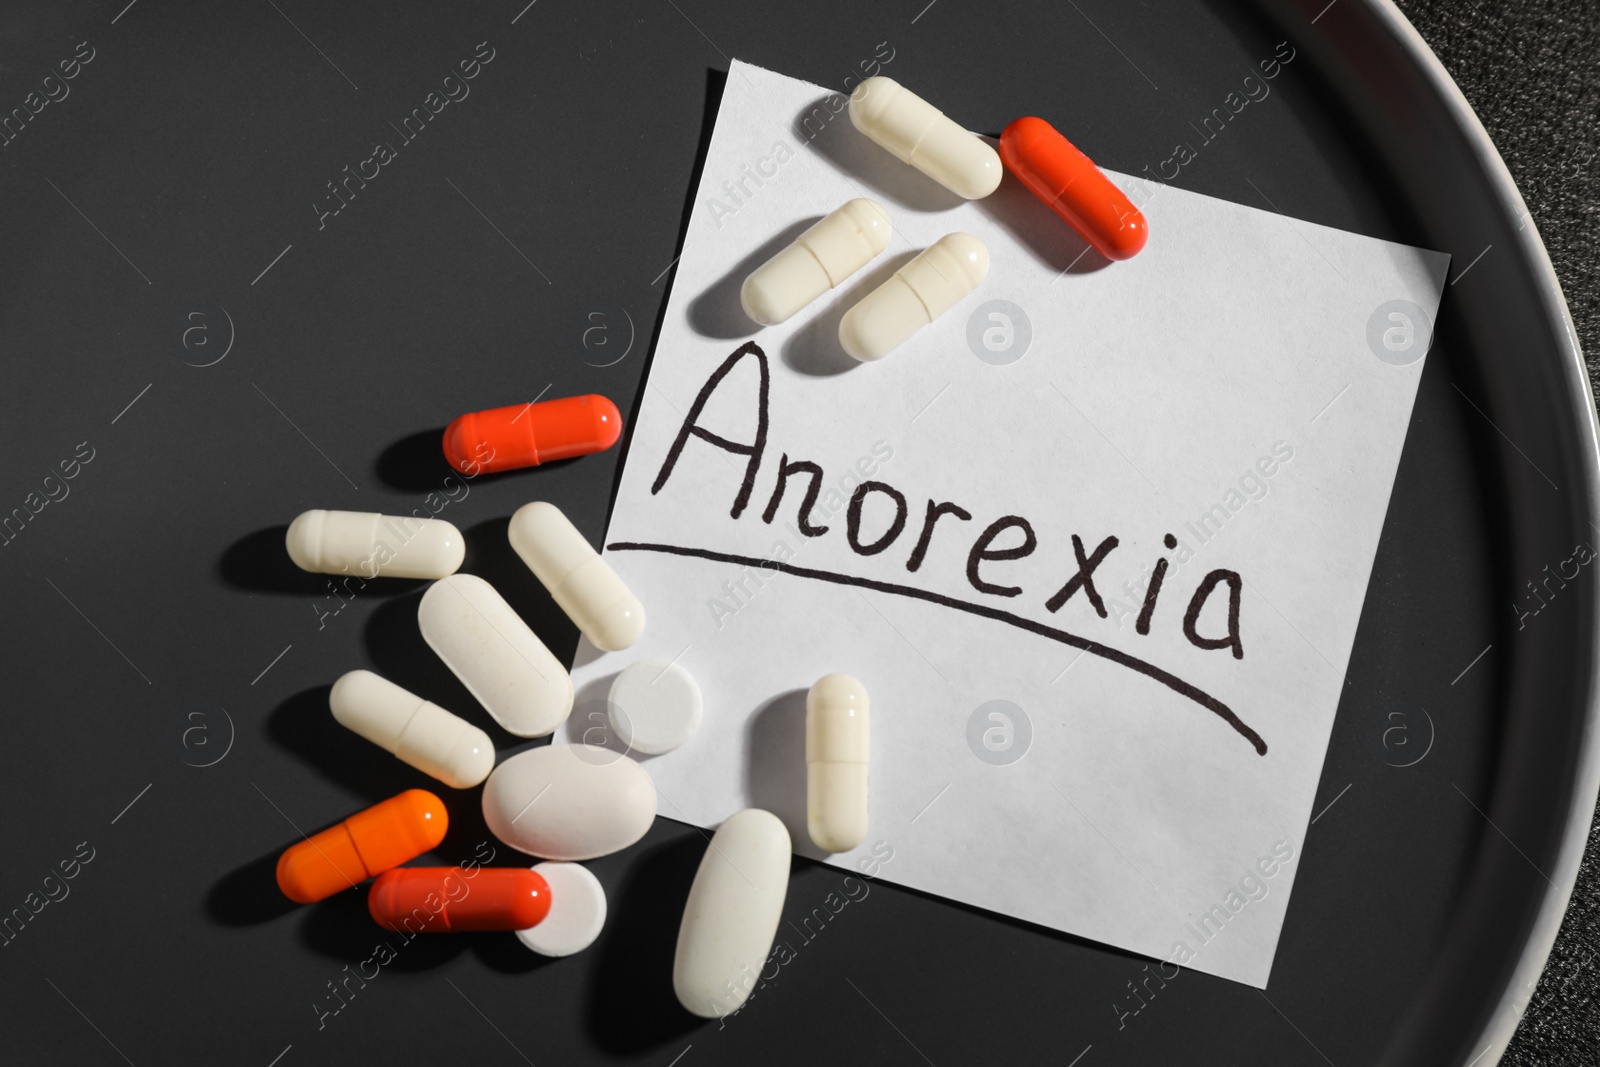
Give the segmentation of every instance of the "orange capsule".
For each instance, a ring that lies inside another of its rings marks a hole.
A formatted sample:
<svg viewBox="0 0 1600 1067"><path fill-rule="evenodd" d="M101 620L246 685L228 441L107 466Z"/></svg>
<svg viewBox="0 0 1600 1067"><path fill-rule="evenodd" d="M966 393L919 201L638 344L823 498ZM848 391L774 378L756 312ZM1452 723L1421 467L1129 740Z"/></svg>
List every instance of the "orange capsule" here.
<svg viewBox="0 0 1600 1067"><path fill-rule="evenodd" d="M369 913L378 924L399 932L458 932L497 930L516 931L537 926L550 910L550 889L544 878L532 869L516 867L480 868L470 873L459 867L439 868L401 868L388 871L375 879L368 896Z"/></svg>
<svg viewBox="0 0 1600 1067"><path fill-rule="evenodd" d="M1130 259L1145 246L1149 231L1145 218L1122 191L1094 165L1092 161L1046 121L1032 116L1016 119L1001 133L1000 155L1007 169L1109 260Z"/></svg>
<svg viewBox="0 0 1600 1067"><path fill-rule="evenodd" d="M406 862L440 845L448 825L447 811L437 796L424 790L412 789L379 803L285 850L276 867L277 883L284 894L296 903L313 903Z"/></svg>
<svg viewBox="0 0 1600 1067"><path fill-rule="evenodd" d="M443 452L453 468L470 476L522 468L552 461L585 455L610 448L620 437L622 426L619 410L607 397L593 394L516 405L460 415L446 428L443 438Z"/></svg>

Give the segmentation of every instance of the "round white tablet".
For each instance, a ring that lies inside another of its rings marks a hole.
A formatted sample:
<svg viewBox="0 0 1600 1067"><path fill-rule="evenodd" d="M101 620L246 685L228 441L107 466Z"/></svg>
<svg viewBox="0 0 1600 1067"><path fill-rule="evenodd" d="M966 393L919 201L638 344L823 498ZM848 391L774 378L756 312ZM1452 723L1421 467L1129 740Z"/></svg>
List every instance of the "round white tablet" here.
<svg viewBox="0 0 1600 1067"><path fill-rule="evenodd" d="M546 862L534 866L532 870L544 878L550 888L550 909L545 919L536 926L515 932L518 939L529 949L544 956L563 957L577 953L590 946L601 932L606 918L606 897L600 882L587 868L578 863Z"/></svg>
<svg viewBox="0 0 1600 1067"><path fill-rule="evenodd" d="M660 659L646 659L633 664L619 673L609 692L608 713L611 724L620 739L629 749L648 755L665 753L683 744L698 726L702 712L701 691L693 678L681 665Z"/></svg>

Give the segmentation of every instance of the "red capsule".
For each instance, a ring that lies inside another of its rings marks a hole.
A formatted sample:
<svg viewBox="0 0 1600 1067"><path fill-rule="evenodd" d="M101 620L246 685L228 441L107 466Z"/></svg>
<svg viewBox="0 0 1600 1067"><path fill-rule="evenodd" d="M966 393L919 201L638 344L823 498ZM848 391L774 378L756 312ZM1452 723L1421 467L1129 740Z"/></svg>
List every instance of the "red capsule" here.
<svg viewBox="0 0 1600 1067"><path fill-rule="evenodd" d="M498 930L512 931L531 928L543 921L550 908L550 890L545 878L527 867L479 868L469 872L459 867L437 868L408 867L389 870L373 882L368 899L369 911L376 923L399 932L456 932Z"/></svg>
<svg viewBox="0 0 1600 1067"><path fill-rule="evenodd" d="M620 437L622 424L618 408L604 396L594 394L521 404L460 415L446 428L443 437L443 452L453 468L470 476L529 467L546 462L585 455L610 448Z"/></svg>
<svg viewBox="0 0 1600 1067"><path fill-rule="evenodd" d="M1032 116L1016 119L1001 133L1000 154L1005 165L1023 184L1109 260L1130 259L1145 246L1149 231L1145 218L1122 191L1094 165L1092 161L1046 121Z"/></svg>

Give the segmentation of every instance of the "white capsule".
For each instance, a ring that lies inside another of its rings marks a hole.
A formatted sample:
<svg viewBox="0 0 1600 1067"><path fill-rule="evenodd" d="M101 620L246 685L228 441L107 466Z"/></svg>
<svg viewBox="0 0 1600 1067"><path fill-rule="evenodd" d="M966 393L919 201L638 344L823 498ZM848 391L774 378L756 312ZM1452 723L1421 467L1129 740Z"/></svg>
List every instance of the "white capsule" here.
<svg viewBox="0 0 1600 1067"><path fill-rule="evenodd" d="M464 539L454 525L443 520L321 509L303 512L289 526L286 537L287 552L298 567L311 572L335 574L349 573L362 577L442 578L457 572L464 559Z"/></svg>
<svg viewBox="0 0 1600 1067"><path fill-rule="evenodd" d="M608 693L608 718L620 741L630 750L649 755L663 754L682 745L698 726L702 713L702 695L697 683L687 670L675 662L654 658L635 662L617 675Z"/></svg>
<svg viewBox="0 0 1600 1067"><path fill-rule="evenodd" d="M532 869L544 878L550 890L550 911L537 926L515 932L523 945L538 954L549 957L565 957L585 949L596 940L603 928L607 912L606 897L602 886L594 874L578 863L550 861L537 864Z"/></svg>
<svg viewBox="0 0 1600 1067"><path fill-rule="evenodd" d="M369 671L356 669L340 677L333 686L328 699L333 716L340 724L386 750L403 761L454 788L463 789L481 784L494 767L495 751L490 737L482 730L446 710Z"/></svg>
<svg viewBox="0 0 1600 1067"><path fill-rule="evenodd" d="M767 326L781 324L831 288L837 287L887 247L891 234L890 221L884 209L872 200L861 198L851 200L810 227L792 243L746 277L739 296L746 314L755 321Z"/></svg>
<svg viewBox="0 0 1600 1067"><path fill-rule="evenodd" d="M726 820L711 839L692 884L681 923L674 962L673 986L680 1002L689 1012L704 1018L719 1018L739 1009L756 986L774 940L787 891L791 844L786 828L774 814L758 809L745 809Z"/></svg>
<svg viewBox="0 0 1600 1067"><path fill-rule="evenodd" d="M518 509L511 518L508 531L510 544L571 620L595 646L607 651L619 651L632 645L641 634L646 620L643 606L611 568L556 506L546 502L533 502Z"/></svg>
<svg viewBox="0 0 1600 1067"><path fill-rule="evenodd" d="M851 676L837 673L824 676L809 689L806 702L807 822L810 839L820 848L831 853L849 852L863 841L868 827L868 783L870 726L869 699L863 684Z"/></svg>
<svg viewBox="0 0 1600 1067"><path fill-rule="evenodd" d="M849 111L853 125L877 144L963 198L980 199L993 193L1002 179L1003 167L999 156L989 144L968 131L921 98L888 77L878 76L863 81L851 95Z"/></svg>
<svg viewBox="0 0 1600 1067"><path fill-rule="evenodd" d="M983 283L989 268L988 250L977 237L959 232L948 234L918 255L843 315L839 327L839 340L846 353L863 362L879 360L945 312Z"/></svg>
<svg viewBox="0 0 1600 1067"><path fill-rule="evenodd" d="M539 737L551 733L571 712L574 691L567 671L494 588L485 580L469 574L457 574L434 583L423 596L418 609L419 627L426 642L489 713L505 730L523 737Z"/></svg>

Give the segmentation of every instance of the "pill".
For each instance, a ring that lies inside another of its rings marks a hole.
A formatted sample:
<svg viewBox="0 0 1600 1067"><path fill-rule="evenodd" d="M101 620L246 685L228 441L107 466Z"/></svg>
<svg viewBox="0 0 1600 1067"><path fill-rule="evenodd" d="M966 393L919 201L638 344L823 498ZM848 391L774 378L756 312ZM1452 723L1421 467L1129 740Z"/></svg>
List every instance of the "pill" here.
<svg viewBox="0 0 1600 1067"><path fill-rule="evenodd" d="M715 833L701 861L688 896L676 946L673 980L678 1001L691 1013L706 1018L719 1018L741 1007L757 983L772 946L786 896L791 846L786 828L774 814L758 809L747 809L729 817Z"/></svg>
<svg viewBox="0 0 1600 1067"><path fill-rule="evenodd" d="M550 733L569 715L573 701L573 687L567 671L489 582L473 575L457 574L433 583L421 599L418 610L419 627L426 642L489 713L505 730L523 737L539 737Z"/></svg>
<svg viewBox="0 0 1600 1067"><path fill-rule="evenodd" d="M648 755L662 754L682 745L698 726L702 712L702 696L697 683L687 670L675 662L653 658L637 662L619 672L608 693L608 718L619 739L628 749Z"/></svg>
<svg viewBox="0 0 1600 1067"><path fill-rule="evenodd" d="M1045 120L1030 116L1016 119L1005 128L1000 138L1000 155L1007 168L1042 201L1108 259L1121 260L1130 258L1144 247L1148 237L1147 221L1119 187L1097 168L1090 159Z"/></svg>
<svg viewBox="0 0 1600 1067"><path fill-rule="evenodd" d="M533 502L518 509L509 521L508 536L513 548L572 621L595 647L608 651L624 650L638 639L646 621L643 607L617 574L555 505L545 502Z"/></svg>
<svg viewBox="0 0 1600 1067"><path fill-rule="evenodd" d="M923 251L853 307L840 320L839 335L841 345L848 354L860 361L877 361L949 309L984 281L990 264L987 249L977 237L960 232L948 234Z"/></svg>
<svg viewBox="0 0 1600 1067"><path fill-rule="evenodd" d="M561 862L543 862L531 868L549 884L551 902L548 914L540 924L517 931L517 938L530 950L547 957L564 957L582 951L595 941L603 928L606 916L606 895L597 877L581 864Z"/></svg>
<svg viewBox="0 0 1600 1067"><path fill-rule="evenodd" d="M853 91L848 109L854 127L903 162L913 166L954 193L968 200L979 199L992 194L1001 181L1003 170L1000 160L991 146L953 121L926 101L888 77L880 76L865 80Z"/></svg>
<svg viewBox="0 0 1600 1067"><path fill-rule="evenodd" d="M807 821L809 835L817 847L834 854L853 850L865 837L868 821L868 779L870 720L868 693L860 681L849 675L836 673L823 676L808 691L806 705Z"/></svg>
<svg viewBox="0 0 1600 1067"><path fill-rule="evenodd" d="M374 881L368 893L368 912L379 925L401 933L443 933L481 931L514 931L537 926L547 917L552 905L552 892L542 875L525 868L475 868L471 873L459 867L407 867L388 870Z"/></svg>
<svg viewBox="0 0 1600 1067"><path fill-rule="evenodd" d="M521 404L460 415L448 425L443 436L443 451L451 466L468 476L517 469L602 451L613 446L620 436L623 422L615 405L605 397L594 394Z"/></svg>
<svg viewBox="0 0 1600 1067"><path fill-rule="evenodd" d="M356 669L338 678L329 693L329 706L337 722L381 747L403 761L454 788L468 788L480 784L494 767L495 750L487 733L446 710L369 671Z"/></svg>
<svg viewBox="0 0 1600 1067"><path fill-rule="evenodd" d="M462 536L454 525L442 520L358 512L319 510L304 511L290 525L285 538L290 559L301 569L315 573L354 574L361 577L442 578L454 573L462 564L465 550Z"/></svg>
<svg viewBox="0 0 1600 1067"><path fill-rule="evenodd" d="M851 200L807 229L796 240L749 275L741 287L740 301L748 317L767 326L781 324L831 288L837 287L885 249L891 236L891 224L885 210L872 200L860 198Z"/></svg>
<svg viewBox="0 0 1600 1067"><path fill-rule="evenodd" d="M544 859L571 861L591 859L617 852L639 840L651 827L657 810L657 795L651 778L634 759L594 744L555 744L526 750L502 762L485 782L482 800L484 818L490 831L508 846Z"/></svg>
<svg viewBox="0 0 1600 1067"><path fill-rule="evenodd" d="M296 903L313 903L410 860L438 846L447 831L447 810L436 795L414 788L375 805L286 849L276 867L276 881L284 894Z"/></svg>

